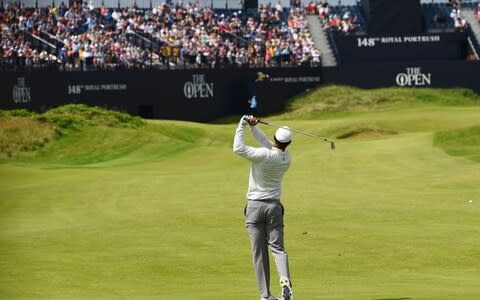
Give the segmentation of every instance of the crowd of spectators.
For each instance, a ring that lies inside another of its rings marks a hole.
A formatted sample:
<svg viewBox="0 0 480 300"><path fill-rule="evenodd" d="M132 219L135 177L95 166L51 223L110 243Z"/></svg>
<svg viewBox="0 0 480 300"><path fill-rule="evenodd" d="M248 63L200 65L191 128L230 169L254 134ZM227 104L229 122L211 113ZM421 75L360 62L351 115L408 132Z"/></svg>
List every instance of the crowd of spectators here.
<svg viewBox="0 0 480 300"><path fill-rule="evenodd" d="M310 0L305 8L308 13L314 15L318 15L323 26L328 29L340 33L347 34L356 30L359 26L359 19L357 15L347 6L332 7L327 1L319 1L315 2L312 0Z"/></svg>
<svg viewBox="0 0 480 300"><path fill-rule="evenodd" d="M293 5L287 9L278 4L273 7L269 4L261 5L258 10L248 16L242 11L230 11L216 12L208 7L203 7L197 2L184 3L180 0L175 3L164 3L151 9L139 9L134 6L122 9L107 9L104 5L96 9L91 2L74 1L68 8L63 2L58 5L35 9L22 7L15 3L7 3L0 15L0 58L3 62L31 67L50 65L57 65L64 70L153 67L176 68L180 67L195 68L214 68L232 66L242 67L283 66L293 66L304 65L316 67L320 65L320 54L313 43L305 16L305 9Z"/></svg>
<svg viewBox="0 0 480 300"><path fill-rule="evenodd" d="M126 29L122 22L109 22L104 9L95 11L91 3L83 5L75 1L69 8L62 3L58 6L36 9L29 9L19 6L15 3L8 3L2 13L1 22L2 39L1 43L3 59L13 63L31 67L59 65L68 70L82 68L86 69L96 67L108 68L120 65L129 67L133 64L141 62L146 50L132 44L128 41L125 34Z"/></svg>
<svg viewBox="0 0 480 300"><path fill-rule="evenodd" d="M48 52L44 50L39 50L31 48L31 43L27 41L22 33L25 26L33 27L33 20L36 16L30 11L24 11L20 12L21 9L15 4L8 3L6 8L0 12L0 56L2 60L7 58L12 62L17 60L29 65L35 65L46 62L51 60L55 61L55 58Z"/></svg>

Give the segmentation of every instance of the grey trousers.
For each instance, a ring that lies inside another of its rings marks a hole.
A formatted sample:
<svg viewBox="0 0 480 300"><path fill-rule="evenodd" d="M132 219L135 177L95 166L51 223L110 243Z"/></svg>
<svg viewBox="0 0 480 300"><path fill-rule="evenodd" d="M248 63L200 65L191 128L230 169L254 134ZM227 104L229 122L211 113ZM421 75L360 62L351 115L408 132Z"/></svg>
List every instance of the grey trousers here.
<svg viewBox="0 0 480 300"><path fill-rule="evenodd" d="M279 200L249 200L245 209L246 225L251 242L254 270L261 297L267 298L271 295L270 290L270 266L268 248L269 248L274 258L279 276L290 278L288 263L288 255L284 248L284 210Z"/></svg>

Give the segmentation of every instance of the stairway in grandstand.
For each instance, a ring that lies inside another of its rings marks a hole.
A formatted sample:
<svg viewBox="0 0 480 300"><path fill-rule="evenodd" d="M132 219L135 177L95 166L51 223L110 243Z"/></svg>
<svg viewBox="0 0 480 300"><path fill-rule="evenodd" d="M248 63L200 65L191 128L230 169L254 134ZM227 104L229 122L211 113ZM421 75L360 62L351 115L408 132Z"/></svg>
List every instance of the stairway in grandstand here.
<svg viewBox="0 0 480 300"><path fill-rule="evenodd" d="M308 15L306 18L308 22L309 29L316 47L320 50L322 61L322 66L336 66L337 62L330 44L328 39L328 35L326 31L320 21L318 15Z"/></svg>

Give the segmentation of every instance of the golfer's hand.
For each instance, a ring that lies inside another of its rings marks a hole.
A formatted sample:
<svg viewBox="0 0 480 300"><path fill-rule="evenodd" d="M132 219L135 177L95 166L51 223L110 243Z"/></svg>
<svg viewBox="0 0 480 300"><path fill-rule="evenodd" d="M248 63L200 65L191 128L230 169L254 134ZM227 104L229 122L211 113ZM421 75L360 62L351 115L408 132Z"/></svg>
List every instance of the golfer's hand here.
<svg viewBox="0 0 480 300"><path fill-rule="evenodd" d="M245 126L246 125L248 124L249 125L252 127L258 124L260 120L252 115L244 115L241 120L241 124Z"/></svg>
<svg viewBox="0 0 480 300"><path fill-rule="evenodd" d="M241 125L246 126L248 124L250 124L250 118L253 116L247 115L243 115L241 118L240 123Z"/></svg>
<svg viewBox="0 0 480 300"><path fill-rule="evenodd" d="M249 123L250 126L252 127L258 124L260 120L259 118L258 120L258 118L254 116L250 116Z"/></svg>

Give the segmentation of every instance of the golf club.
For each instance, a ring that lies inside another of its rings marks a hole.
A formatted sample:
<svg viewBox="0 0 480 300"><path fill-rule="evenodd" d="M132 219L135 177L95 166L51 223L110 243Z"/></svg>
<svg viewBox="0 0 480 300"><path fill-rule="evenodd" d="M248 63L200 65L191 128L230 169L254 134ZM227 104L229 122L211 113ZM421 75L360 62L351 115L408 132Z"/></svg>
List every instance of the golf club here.
<svg viewBox="0 0 480 300"><path fill-rule="evenodd" d="M323 140L324 141L329 142L330 144L331 149L333 150L337 147L336 146L335 142L331 140L324 137L319 136L308 133L293 129L289 127L288 128L288 129L296 133L304 135L310 137ZM278 124L261 120L259 120L259 123L271 126L278 128L287 128L287 126L285 126Z"/></svg>

